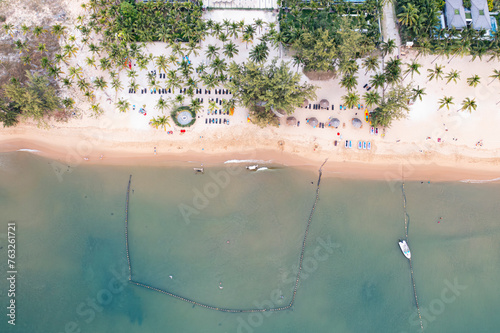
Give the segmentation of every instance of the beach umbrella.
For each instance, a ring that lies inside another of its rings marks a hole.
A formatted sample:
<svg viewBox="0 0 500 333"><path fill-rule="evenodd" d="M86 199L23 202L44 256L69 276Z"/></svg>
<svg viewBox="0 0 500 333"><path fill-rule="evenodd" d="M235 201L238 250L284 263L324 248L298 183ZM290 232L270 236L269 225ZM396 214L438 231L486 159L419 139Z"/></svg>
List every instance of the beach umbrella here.
<svg viewBox="0 0 500 333"><path fill-rule="evenodd" d="M340 123L339 119L335 118L332 118L329 123L330 128L331 127L338 128L340 124Z"/></svg>
<svg viewBox="0 0 500 333"><path fill-rule="evenodd" d="M297 119L294 117L288 117L286 120L286 124L291 126L295 126L297 123Z"/></svg>
<svg viewBox="0 0 500 333"><path fill-rule="evenodd" d="M320 106L321 108L325 108L329 107L329 101L325 99L322 99L320 102Z"/></svg>
<svg viewBox="0 0 500 333"><path fill-rule="evenodd" d="M361 128L362 126L362 121L360 119L356 118L352 118L352 125L356 128Z"/></svg>
<svg viewBox="0 0 500 333"><path fill-rule="evenodd" d="M309 105L309 103L308 99L305 99L303 105L303 107L305 107Z"/></svg>
<svg viewBox="0 0 500 333"><path fill-rule="evenodd" d="M313 127L315 127L319 124L318 120L314 117L310 118L307 121L309 124L310 125Z"/></svg>

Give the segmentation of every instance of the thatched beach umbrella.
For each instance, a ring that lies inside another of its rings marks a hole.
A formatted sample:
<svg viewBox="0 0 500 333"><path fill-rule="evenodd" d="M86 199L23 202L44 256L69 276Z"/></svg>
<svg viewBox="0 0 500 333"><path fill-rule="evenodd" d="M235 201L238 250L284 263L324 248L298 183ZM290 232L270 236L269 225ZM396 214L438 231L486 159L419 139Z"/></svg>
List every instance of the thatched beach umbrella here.
<svg viewBox="0 0 500 333"><path fill-rule="evenodd" d="M295 126L297 123L297 119L294 117L288 117L286 120L286 124L291 126Z"/></svg>
<svg viewBox="0 0 500 333"><path fill-rule="evenodd" d="M360 119L356 118L352 118L352 125L356 128L361 128L362 126L362 121Z"/></svg>
<svg viewBox="0 0 500 333"><path fill-rule="evenodd" d="M308 124L312 126L312 127L316 127L319 123L317 119L318 118L313 117L311 118L310 118L307 120Z"/></svg>
<svg viewBox="0 0 500 333"><path fill-rule="evenodd" d="M322 99L320 102L320 106L321 108L325 108L329 107L329 101L325 99Z"/></svg>
<svg viewBox="0 0 500 333"><path fill-rule="evenodd" d="M303 105L303 107L307 107L309 104L309 103L308 99L305 99Z"/></svg>
<svg viewBox="0 0 500 333"><path fill-rule="evenodd" d="M328 126L332 127L337 128L340 126L340 122L339 119L335 118L332 118L330 121Z"/></svg>

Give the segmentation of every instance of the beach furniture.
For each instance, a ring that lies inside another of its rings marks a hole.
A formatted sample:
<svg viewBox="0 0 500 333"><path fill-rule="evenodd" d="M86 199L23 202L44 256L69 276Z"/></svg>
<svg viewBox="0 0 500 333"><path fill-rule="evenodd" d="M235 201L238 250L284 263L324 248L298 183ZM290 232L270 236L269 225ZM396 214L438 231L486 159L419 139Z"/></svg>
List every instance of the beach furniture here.
<svg viewBox="0 0 500 333"><path fill-rule="evenodd" d="M349 140L349 148L352 148L352 140Z"/></svg>
<svg viewBox="0 0 500 333"><path fill-rule="evenodd" d="M345 148L348 148L349 146L349 142L347 139L345 142Z"/></svg>
<svg viewBox="0 0 500 333"><path fill-rule="evenodd" d="M358 149L362 149L362 141L358 141Z"/></svg>
<svg viewBox="0 0 500 333"><path fill-rule="evenodd" d="M363 150L366 150L367 149L367 145L365 141L363 141Z"/></svg>
<svg viewBox="0 0 500 333"><path fill-rule="evenodd" d="M379 130L377 129L379 128L375 128L375 135L378 135Z"/></svg>
<svg viewBox="0 0 500 333"><path fill-rule="evenodd" d="M374 127L371 127L370 132L371 135L375 134L374 133Z"/></svg>
<svg viewBox="0 0 500 333"><path fill-rule="evenodd" d="M367 143L367 150L371 150L371 143L369 140Z"/></svg>

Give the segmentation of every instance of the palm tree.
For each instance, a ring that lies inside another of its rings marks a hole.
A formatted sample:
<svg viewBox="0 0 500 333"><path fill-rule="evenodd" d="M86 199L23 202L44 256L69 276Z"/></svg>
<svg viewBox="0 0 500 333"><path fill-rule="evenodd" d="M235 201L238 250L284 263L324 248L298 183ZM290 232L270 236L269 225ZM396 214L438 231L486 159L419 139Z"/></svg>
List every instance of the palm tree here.
<svg viewBox="0 0 500 333"><path fill-rule="evenodd" d="M202 103L197 99L192 99L189 106L190 106L191 110L192 110L196 113L197 113L202 110Z"/></svg>
<svg viewBox="0 0 500 333"><path fill-rule="evenodd" d="M152 118L151 121L151 125L155 127L157 130L160 126L161 127L165 130L166 130L166 126L167 124L170 128L171 127L170 122L170 116L159 116L155 118Z"/></svg>
<svg viewBox="0 0 500 333"><path fill-rule="evenodd" d="M59 76L63 73L60 67L54 66L49 66L48 70L48 74L53 77L55 78L59 78Z"/></svg>
<svg viewBox="0 0 500 333"><path fill-rule="evenodd" d="M377 105L381 101L381 97L378 92L374 91L370 92L366 92L363 96L363 98L365 102L367 107L371 107Z"/></svg>
<svg viewBox="0 0 500 333"><path fill-rule="evenodd" d="M116 93L123 88L122 84L121 84L120 80L116 79L118 78L113 78L111 83L111 87L115 90L115 94Z"/></svg>
<svg viewBox="0 0 500 333"><path fill-rule="evenodd" d="M340 85L348 90L349 92L356 87L358 83L357 81L357 77L353 75L347 74L345 75L344 75L340 81Z"/></svg>
<svg viewBox="0 0 500 333"><path fill-rule="evenodd" d="M45 43L39 43L38 47L37 48L37 49L40 53L45 52L47 52L47 48Z"/></svg>
<svg viewBox="0 0 500 333"><path fill-rule="evenodd" d="M208 45L207 47L207 51L205 52L206 56L208 59L212 59L218 57L218 54L219 48L214 45Z"/></svg>
<svg viewBox="0 0 500 333"><path fill-rule="evenodd" d="M28 53L27 55L21 56L21 60L23 64L23 65L27 65L30 64L31 60L31 57Z"/></svg>
<svg viewBox="0 0 500 333"><path fill-rule="evenodd" d="M419 87L415 88L412 89L413 93L413 101L416 101L417 98L419 98L421 102L422 100L422 96L425 95L426 95L425 90L425 88L421 88L418 86Z"/></svg>
<svg viewBox="0 0 500 333"><path fill-rule="evenodd" d="M67 44L63 46L64 54L66 56L70 58L70 57L75 56L78 50L79 49L75 46L70 44Z"/></svg>
<svg viewBox="0 0 500 333"><path fill-rule="evenodd" d="M92 55L92 57L86 57L85 62L85 64L89 66L93 66L96 70L97 68L95 63L95 59Z"/></svg>
<svg viewBox="0 0 500 333"><path fill-rule="evenodd" d="M115 105L121 113L122 112L126 112L130 109L130 105L129 101L123 99L119 99L117 103L115 103Z"/></svg>
<svg viewBox="0 0 500 333"><path fill-rule="evenodd" d="M466 111L467 111L470 113L477 108L477 104L474 98L472 100L468 97L462 101L462 106L461 110Z"/></svg>
<svg viewBox="0 0 500 333"><path fill-rule="evenodd" d="M14 24L5 24L2 26L6 34L10 34L11 36L12 38L13 36L13 34L12 34L14 26L12 25Z"/></svg>
<svg viewBox="0 0 500 333"><path fill-rule="evenodd" d="M261 31L262 26L263 28L264 22L262 19L256 19L254 22L255 28L256 26L259 30L259 34Z"/></svg>
<svg viewBox="0 0 500 333"><path fill-rule="evenodd" d="M39 26L35 26L33 29L33 34L35 37L39 37L42 33L47 32L42 28L44 27Z"/></svg>
<svg viewBox="0 0 500 333"><path fill-rule="evenodd" d="M446 106L446 107L449 111L449 108L450 104L454 104L452 96L444 96L443 98L439 100L440 105L438 110Z"/></svg>
<svg viewBox="0 0 500 333"><path fill-rule="evenodd" d="M161 97L160 98L155 106L155 108L162 112L163 113L169 106L168 102Z"/></svg>
<svg viewBox="0 0 500 333"><path fill-rule="evenodd" d="M452 80L456 83L458 82L456 81L460 79L460 71L455 70L451 70L446 76L447 81L446 84L447 84Z"/></svg>
<svg viewBox="0 0 500 333"><path fill-rule="evenodd" d="M97 89L103 90L107 87L107 83L101 75L100 77L98 77L94 80L94 84Z"/></svg>
<svg viewBox="0 0 500 333"><path fill-rule="evenodd" d="M257 63L265 62L269 54L269 49L266 43L262 42L257 45L253 47L249 54L249 58L253 61Z"/></svg>
<svg viewBox="0 0 500 333"><path fill-rule="evenodd" d="M159 67L158 68L164 72L166 72L167 67L168 69L168 64L167 59L164 55L160 55L155 58L155 65Z"/></svg>
<svg viewBox="0 0 500 333"><path fill-rule="evenodd" d="M231 40L230 42L224 45L223 47L224 49L223 54L229 58L230 59L231 59L236 55L240 52L239 51L236 45Z"/></svg>
<svg viewBox="0 0 500 333"><path fill-rule="evenodd" d="M21 25L21 29L23 33L23 35L24 35L31 30L30 27L25 24L23 24Z"/></svg>
<svg viewBox="0 0 500 333"><path fill-rule="evenodd" d="M226 69L226 64L224 59L220 59L219 57L216 57L209 66L212 68L215 75L219 74L223 74L223 73Z"/></svg>
<svg viewBox="0 0 500 333"><path fill-rule="evenodd" d="M395 40L389 38L387 42L383 42L380 44L380 48L382 53L383 58L384 57L389 54L390 54L396 49L396 45Z"/></svg>
<svg viewBox="0 0 500 333"><path fill-rule="evenodd" d="M49 59L47 59L49 58L45 56L41 58L40 63L42 68L44 69L48 69L48 68L51 64Z"/></svg>
<svg viewBox="0 0 500 333"><path fill-rule="evenodd" d="M491 79L492 78L494 79L487 85L489 85L496 80L499 80L500 82L500 70L496 69L493 70L493 75L490 75Z"/></svg>
<svg viewBox="0 0 500 333"><path fill-rule="evenodd" d="M408 68L405 72L405 79L410 73L411 75L412 80L413 78L414 73L420 74L419 68L423 66L414 60L413 60L411 64L406 64Z"/></svg>
<svg viewBox="0 0 500 333"><path fill-rule="evenodd" d="M91 106L91 111L94 112L95 115L99 115L103 113L103 109L101 108L99 103L92 103Z"/></svg>
<svg viewBox="0 0 500 333"><path fill-rule="evenodd" d="M436 64L434 69L427 69L428 73L429 71L428 77L428 81L430 81L435 78L436 78L436 82L438 79L442 79L443 72L444 66L443 66Z"/></svg>
<svg viewBox="0 0 500 333"><path fill-rule="evenodd" d="M480 83L480 77L478 75L474 75L471 77L467 78L467 82L469 86L477 87L476 86Z"/></svg>
<svg viewBox="0 0 500 333"><path fill-rule="evenodd" d="M131 82L130 80L129 87L129 88L135 91L135 90L139 89L139 85L136 81L132 80Z"/></svg>
<svg viewBox="0 0 500 333"><path fill-rule="evenodd" d="M101 58L100 61L100 67L102 71L107 70L111 68L111 63L109 59L110 58Z"/></svg>
<svg viewBox="0 0 500 333"><path fill-rule="evenodd" d="M363 60L363 61L362 65L365 70L365 76L368 72L369 71L375 71L379 68L379 64L378 57L374 55L372 55Z"/></svg>
<svg viewBox="0 0 500 333"><path fill-rule="evenodd" d="M79 80L82 73L82 69L79 67L75 67L73 66L68 68L68 73L71 78L77 77Z"/></svg>
<svg viewBox="0 0 500 333"><path fill-rule="evenodd" d="M77 81L77 85L78 87L81 91L88 90L90 86L90 85L85 79L80 79Z"/></svg>
<svg viewBox="0 0 500 333"><path fill-rule="evenodd" d="M413 4L409 3L406 4L401 7L402 11L397 15L398 21L402 24L406 26L411 27L417 24L419 20L418 10Z"/></svg>
<svg viewBox="0 0 500 333"><path fill-rule="evenodd" d="M242 42L245 42L246 44L246 49L248 49L248 43L253 41L253 36L247 33L244 33L242 37Z"/></svg>
<svg viewBox="0 0 500 333"><path fill-rule="evenodd" d="M348 92L348 94L343 96L342 97L343 103L348 106L346 107L353 108L360 103L360 97L358 93L356 92Z"/></svg>
<svg viewBox="0 0 500 333"><path fill-rule="evenodd" d="M71 87L72 83L73 83L70 78L66 77L67 78L63 78L62 81L63 85L68 88Z"/></svg>
<svg viewBox="0 0 500 333"><path fill-rule="evenodd" d="M370 85L374 87L376 89L383 87L384 87L385 81L385 75L383 74L376 74L371 78L370 83Z"/></svg>
<svg viewBox="0 0 500 333"><path fill-rule="evenodd" d="M55 35L58 39L65 34L66 27L62 26L59 24L55 24L52 28L51 33Z"/></svg>
<svg viewBox="0 0 500 333"><path fill-rule="evenodd" d="M91 52L95 55L96 53L99 54L100 50L99 46L96 45L92 43L90 43L88 47Z"/></svg>

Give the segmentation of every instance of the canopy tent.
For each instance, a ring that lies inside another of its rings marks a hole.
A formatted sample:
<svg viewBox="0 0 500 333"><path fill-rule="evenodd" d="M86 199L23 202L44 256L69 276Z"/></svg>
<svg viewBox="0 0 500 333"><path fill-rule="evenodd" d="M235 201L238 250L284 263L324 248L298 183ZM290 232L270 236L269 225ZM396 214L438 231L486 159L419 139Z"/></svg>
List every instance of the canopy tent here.
<svg viewBox="0 0 500 333"><path fill-rule="evenodd" d="M362 126L362 121L360 119L356 118L352 118L352 125L356 128L361 128Z"/></svg>
<svg viewBox="0 0 500 333"><path fill-rule="evenodd" d="M297 123L297 119L294 117L288 117L286 120L286 124L291 126L295 126Z"/></svg>
<svg viewBox="0 0 500 333"><path fill-rule="evenodd" d="M328 126L331 127L337 128L340 126L340 122L339 119L335 118L332 118L330 121Z"/></svg>
<svg viewBox="0 0 500 333"><path fill-rule="evenodd" d="M316 127L319 123L317 119L318 118L313 117L311 118L310 118L307 120L308 124L312 126L312 127Z"/></svg>

